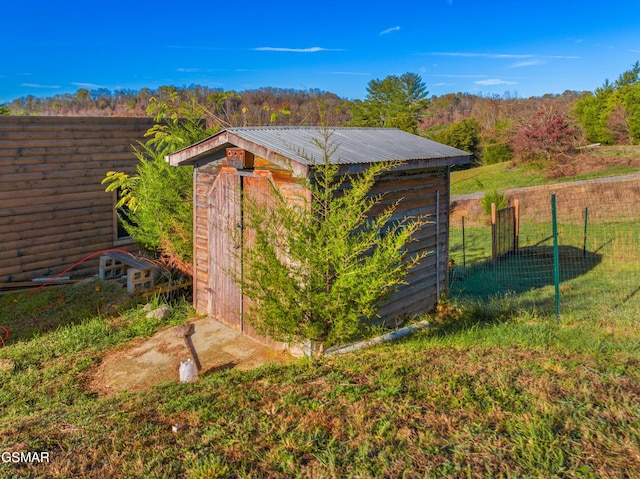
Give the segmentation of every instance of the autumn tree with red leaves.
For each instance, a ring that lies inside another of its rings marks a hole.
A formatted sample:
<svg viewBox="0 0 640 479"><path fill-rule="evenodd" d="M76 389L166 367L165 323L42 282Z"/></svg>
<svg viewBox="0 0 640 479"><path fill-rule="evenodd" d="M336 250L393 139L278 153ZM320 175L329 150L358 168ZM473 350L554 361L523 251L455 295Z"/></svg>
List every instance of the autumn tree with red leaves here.
<svg viewBox="0 0 640 479"><path fill-rule="evenodd" d="M540 162L545 166L550 167L563 162L564 159L570 159L583 137L581 130L571 122L567 115L554 109L541 109L531 118L523 118L515 130L512 146L515 160L521 162L533 163Z"/></svg>

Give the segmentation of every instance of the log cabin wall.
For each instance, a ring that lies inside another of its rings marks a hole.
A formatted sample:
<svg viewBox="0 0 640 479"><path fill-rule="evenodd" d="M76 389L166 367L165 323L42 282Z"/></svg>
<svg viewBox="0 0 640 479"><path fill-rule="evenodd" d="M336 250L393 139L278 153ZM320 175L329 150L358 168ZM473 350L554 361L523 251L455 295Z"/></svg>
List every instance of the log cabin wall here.
<svg viewBox="0 0 640 479"><path fill-rule="evenodd" d="M117 225L114 213L115 195L104 191L106 186L100 183L108 170L134 173L137 161L131 146L144 139L144 133L154 124L151 118L69 117L0 117L0 254L0 282L24 281L39 277L49 277L59 273L91 253L114 247L134 249L132 242L118 239ZM97 259L79 265L70 275L94 274L97 270Z"/></svg>

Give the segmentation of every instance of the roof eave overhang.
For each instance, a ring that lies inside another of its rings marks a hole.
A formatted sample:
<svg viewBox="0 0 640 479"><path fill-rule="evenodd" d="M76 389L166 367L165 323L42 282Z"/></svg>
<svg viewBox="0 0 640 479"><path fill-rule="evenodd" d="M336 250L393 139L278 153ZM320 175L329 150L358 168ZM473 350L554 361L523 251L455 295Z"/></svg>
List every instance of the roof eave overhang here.
<svg viewBox="0 0 640 479"><path fill-rule="evenodd" d="M222 132L193 145L166 156L165 159L171 166L184 166L193 165L202 159L210 156L217 151L224 149L229 142L228 137L228 131L222 131Z"/></svg>
<svg viewBox="0 0 640 479"><path fill-rule="evenodd" d="M413 159L403 160L397 165L392 170L397 171L433 168L443 168L470 163L470 156L466 155L460 156L435 158ZM348 174L352 175L364 172L370 165L370 163L356 163L352 164L342 164L339 171L343 174Z"/></svg>
<svg viewBox="0 0 640 479"><path fill-rule="evenodd" d="M229 147L241 148L280 167L292 170L295 177L305 177L308 171L308 166L299 162L286 157L264 146L248 140L239 136L233 132L225 130L209 138L184 149L169 155L165 156L165 160L172 166L184 166L191 165L198 166L224 158L225 156L224 150Z"/></svg>

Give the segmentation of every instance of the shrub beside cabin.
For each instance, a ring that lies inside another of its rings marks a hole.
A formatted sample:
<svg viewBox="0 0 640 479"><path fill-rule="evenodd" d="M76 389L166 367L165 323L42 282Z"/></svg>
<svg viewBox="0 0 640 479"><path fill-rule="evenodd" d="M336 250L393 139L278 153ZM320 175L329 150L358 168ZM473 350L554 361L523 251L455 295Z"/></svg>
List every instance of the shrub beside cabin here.
<svg viewBox="0 0 640 479"><path fill-rule="evenodd" d="M236 241L243 226L241 194L255 195L268 194L271 181L291 202L306 197L304 180L310 176L314 159L322 162L323 152L311 139L322 140L324 129L316 127L244 127L224 130L205 140L168 156L167 160L172 166L194 165L194 305L197 311L209 315L250 336L257 337L255 331L242 320L247 299L242 297L240 289L229 273L241 269ZM440 294L447 289L448 277L449 172L450 166L469 163L470 155L466 152L395 129L379 128L332 128L330 141L336 149L330 161L340 164L343 173L356 174L375 162L403 159L405 163L380 177L372 191L377 193L385 192L388 199L402 199L395 214L399 216L429 215L431 222L417 235L418 241L410 244L410 251L432 251L407 277L408 284L400 288L381 309L382 319L389 320L399 316L424 313L434 307Z"/></svg>
<svg viewBox="0 0 640 479"><path fill-rule="evenodd" d="M110 170L134 173L137 161L131 146L144 139L144 133L155 124L151 118L71 117L39 116L0 116L0 279L0 283L27 281L40 277L53 277L90 254L114 247L134 250L133 242L118 224L114 206L116 201L115 193L107 193L101 181ZM69 275L95 274L98 268L98 258L79 265Z"/></svg>

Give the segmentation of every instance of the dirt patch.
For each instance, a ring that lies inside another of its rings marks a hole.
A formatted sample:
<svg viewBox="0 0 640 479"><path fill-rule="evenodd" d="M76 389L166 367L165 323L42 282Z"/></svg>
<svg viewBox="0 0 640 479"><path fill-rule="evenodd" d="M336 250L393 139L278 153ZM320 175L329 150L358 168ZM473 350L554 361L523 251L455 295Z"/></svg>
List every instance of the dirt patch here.
<svg viewBox="0 0 640 479"><path fill-rule="evenodd" d="M134 341L125 348L109 353L93 373L89 382L89 389L101 395L109 395L124 391L139 391L167 381L179 382L179 363L189 358L189 353L182 336L178 335L174 328L167 328L147 339ZM193 321L195 332L191 337L202 367L200 375L210 374L221 370L233 368L244 370L257 367L269 363L283 364L291 360L291 356L284 352L271 349L227 326L212 319L201 319Z"/></svg>
<svg viewBox="0 0 640 479"><path fill-rule="evenodd" d="M14 365L14 361L10 359L4 358L0 358L0 371L10 371L13 369Z"/></svg>

